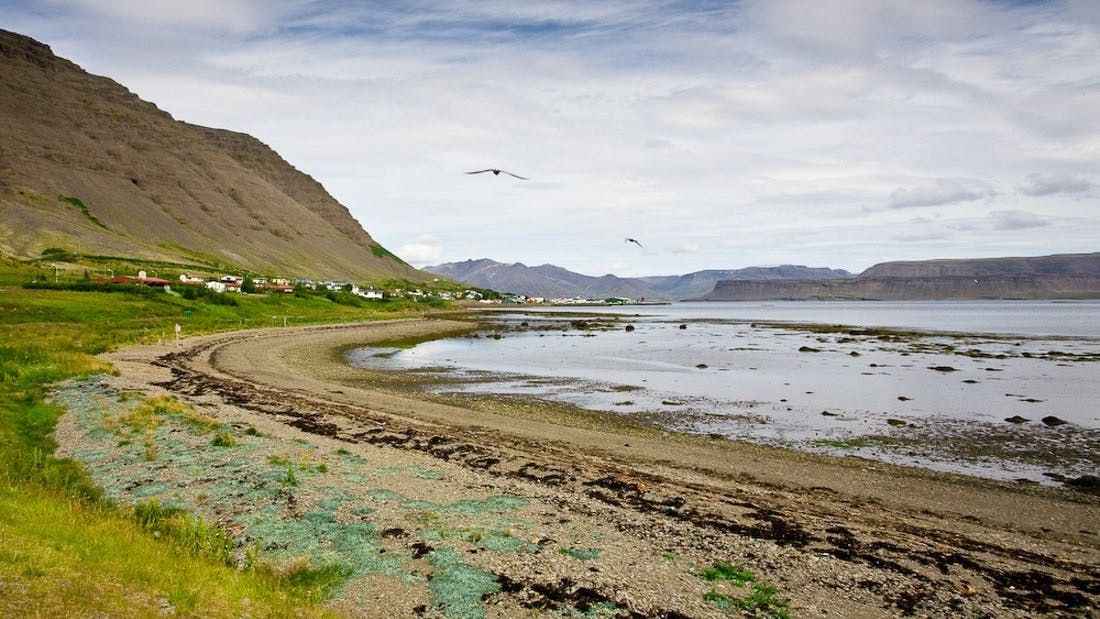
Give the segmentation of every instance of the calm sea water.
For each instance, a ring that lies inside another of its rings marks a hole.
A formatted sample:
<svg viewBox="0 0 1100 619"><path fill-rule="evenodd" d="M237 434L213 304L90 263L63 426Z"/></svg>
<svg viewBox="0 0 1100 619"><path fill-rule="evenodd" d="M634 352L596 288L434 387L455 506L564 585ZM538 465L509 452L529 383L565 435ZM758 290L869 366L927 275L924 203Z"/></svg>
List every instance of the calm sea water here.
<svg viewBox="0 0 1100 619"><path fill-rule="evenodd" d="M357 349L348 354L353 365L393 369L439 368L468 381L453 390L530 395L628 415L646 415L676 429L810 448L884 432L911 432L1004 425L1004 418L1018 415L1034 422L1051 414L1071 423L1066 428L1094 431L1100 428L1100 363L1078 360L1077 355L1100 355L1100 302L827 302L778 302L774 303L685 303L617 308L576 308L578 312L608 314L608 330L582 331L570 328L561 308L489 312L504 330L502 339L461 337L436 340L402 350ZM949 332L896 342L800 329L753 325L754 321L875 326ZM1035 467L926 462L916 456L911 462L992 476L1037 476ZM910 424L907 430L897 430L898 420ZM524 321L532 328L516 329Z"/></svg>

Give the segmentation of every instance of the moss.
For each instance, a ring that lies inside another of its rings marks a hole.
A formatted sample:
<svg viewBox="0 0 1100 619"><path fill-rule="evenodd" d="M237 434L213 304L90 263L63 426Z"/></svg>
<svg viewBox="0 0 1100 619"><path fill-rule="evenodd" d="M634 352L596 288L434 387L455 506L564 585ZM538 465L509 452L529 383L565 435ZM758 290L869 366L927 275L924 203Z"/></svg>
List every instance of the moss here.
<svg viewBox="0 0 1100 619"><path fill-rule="evenodd" d="M440 549L430 553L427 558L433 569L428 583L433 605L447 617L453 619L482 619L487 615L481 601L487 596L500 591L500 584L492 574L462 562L459 554L452 549Z"/></svg>

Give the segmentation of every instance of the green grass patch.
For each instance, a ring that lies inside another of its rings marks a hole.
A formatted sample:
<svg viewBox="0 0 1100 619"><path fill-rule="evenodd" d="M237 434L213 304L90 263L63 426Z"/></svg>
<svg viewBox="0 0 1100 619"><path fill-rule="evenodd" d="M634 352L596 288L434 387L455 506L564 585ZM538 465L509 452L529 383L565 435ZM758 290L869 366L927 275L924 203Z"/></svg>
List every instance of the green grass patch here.
<svg viewBox="0 0 1100 619"><path fill-rule="evenodd" d="M211 446L222 447L234 447L237 445L237 441L232 434L226 431L219 431L211 441Z"/></svg>
<svg viewBox="0 0 1100 619"><path fill-rule="evenodd" d="M732 600L734 608L742 611L751 617L757 617L763 619L790 619L789 600L779 597L779 590L775 587L760 583L753 585L752 592L747 596Z"/></svg>
<svg viewBox="0 0 1100 619"><path fill-rule="evenodd" d="M162 508L144 512L152 531L126 511L61 494L36 485L0 483L0 581L18 594L0 596L0 616L152 616L168 602L177 614L196 616L331 616L310 602L312 591L306 586L295 586L258 572L238 570L207 554L212 547L216 555L216 535L187 524L181 514L166 515Z"/></svg>
<svg viewBox="0 0 1100 619"><path fill-rule="evenodd" d="M597 548L587 548L563 547L558 549L558 554L568 556L583 561L587 561L597 559L602 554L602 550Z"/></svg>
<svg viewBox="0 0 1100 619"><path fill-rule="evenodd" d="M109 229L106 225L101 222L79 198L68 196L59 196L58 200L69 204L79 209L90 222L104 229Z"/></svg>
<svg viewBox="0 0 1100 619"><path fill-rule="evenodd" d="M376 243L369 246L373 255L380 258L393 260L401 264L407 264L405 261L381 245Z"/></svg>
<svg viewBox="0 0 1100 619"><path fill-rule="evenodd" d="M713 582L718 581L730 581L739 586L756 580L756 575L751 571L738 567L726 562L720 562L711 567L701 570L697 575L704 580Z"/></svg>

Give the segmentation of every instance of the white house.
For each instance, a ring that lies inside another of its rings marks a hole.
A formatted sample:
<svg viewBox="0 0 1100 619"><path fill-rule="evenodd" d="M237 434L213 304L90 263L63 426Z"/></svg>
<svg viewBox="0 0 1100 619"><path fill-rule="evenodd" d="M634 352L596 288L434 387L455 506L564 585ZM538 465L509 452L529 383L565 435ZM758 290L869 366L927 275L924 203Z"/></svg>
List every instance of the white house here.
<svg viewBox="0 0 1100 619"><path fill-rule="evenodd" d="M195 285L202 284L206 282L205 278L196 276L192 276L188 274L181 274L179 278L182 284Z"/></svg>
<svg viewBox="0 0 1100 619"><path fill-rule="evenodd" d="M382 291L377 290L373 289L367 289L359 291L357 294L362 297L368 299L382 299L383 295Z"/></svg>
<svg viewBox="0 0 1100 619"><path fill-rule="evenodd" d="M216 292L223 293L226 291L226 284L220 281L210 281L205 284L207 288Z"/></svg>

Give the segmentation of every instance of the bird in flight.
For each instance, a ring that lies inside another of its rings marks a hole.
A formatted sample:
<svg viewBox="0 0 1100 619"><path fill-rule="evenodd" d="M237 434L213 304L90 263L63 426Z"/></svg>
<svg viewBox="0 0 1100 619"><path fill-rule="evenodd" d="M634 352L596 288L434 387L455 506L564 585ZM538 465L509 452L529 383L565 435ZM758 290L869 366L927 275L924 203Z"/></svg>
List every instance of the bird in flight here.
<svg viewBox="0 0 1100 619"><path fill-rule="evenodd" d="M523 180L529 180L528 178L520 176L511 172L505 170L497 169L485 169L483 170L467 172L465 173L470 175L475 174L479 174L487 172L492 172L495 176L499 176L502 173L507 174L518 179Z"/></svg>
<svg viewBox="0 0 1100 619"><path fill-rule="evenodd" d="M637 240L633 238L625 238L623 243L633 243L644 249L644 246Z"/></svg>

